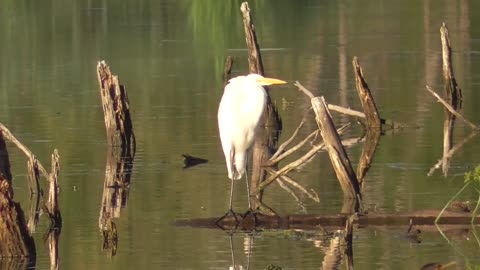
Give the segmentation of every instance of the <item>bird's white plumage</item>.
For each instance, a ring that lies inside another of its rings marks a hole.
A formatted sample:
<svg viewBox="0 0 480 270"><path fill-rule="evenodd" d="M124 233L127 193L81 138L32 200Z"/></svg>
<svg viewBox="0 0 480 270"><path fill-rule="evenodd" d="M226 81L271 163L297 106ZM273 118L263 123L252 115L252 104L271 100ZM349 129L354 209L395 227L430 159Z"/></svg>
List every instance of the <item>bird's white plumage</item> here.
<svg viewBox="0 0 480 270"><path fill-rule="evenodd" d="M265 108L267 95L261 83L257 80L264 77L256 74L251 74L247 76L241 76L231 79L225 88L219 107L218 114L218 123L220 136L227 167L228 177L233 180L241 179L245 172L247 152L253 143L255 134L257 128Z"/></svg>

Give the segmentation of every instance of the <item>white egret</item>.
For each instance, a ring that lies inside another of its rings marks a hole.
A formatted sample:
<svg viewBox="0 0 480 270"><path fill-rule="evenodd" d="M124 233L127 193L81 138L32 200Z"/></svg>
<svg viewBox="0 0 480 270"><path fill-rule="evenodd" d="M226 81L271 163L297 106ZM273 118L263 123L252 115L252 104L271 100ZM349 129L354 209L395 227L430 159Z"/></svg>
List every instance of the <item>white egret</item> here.
<svg viewBox="0 0 480 270"><path fill-rule="evenodd" d="M224 93L220 102L218 112L218 124L220 137L223 150L225 157L228 175L231 180L231 186L229 208L229 212L219 219L223 219L228 213L232 213L237 221L236 216L232 209L232 205L234 185L234 181L241 179L244 174L246 175L247 154L254 141L255 134L266 106L267 94L263 86L287 83L284 81L272 78L267 78L257 74L250 74L246 76L240 76L230 79L224 90ZM246 177L248 201L249 210L251 211L250 193L249 188L248 177Z"/></svg>

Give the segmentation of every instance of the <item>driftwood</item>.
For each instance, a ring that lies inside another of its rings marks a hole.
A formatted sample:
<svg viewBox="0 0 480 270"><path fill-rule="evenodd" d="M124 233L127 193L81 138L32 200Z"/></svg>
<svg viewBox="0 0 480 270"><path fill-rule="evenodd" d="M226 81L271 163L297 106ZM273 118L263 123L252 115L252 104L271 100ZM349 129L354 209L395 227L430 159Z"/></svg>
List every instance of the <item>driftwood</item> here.
<svg viewBox="0 0 480 270"><path fill-rule="evenodd" d="M48 245L50 262L50 270L58 270L59 268L59 239L61 231L60 228L56 229L57 228L51 228L47 233L45 239L46 244Z"/></svg>
<svg viewBox="0 0 480 270"><path fill-rule="evenodd" d="M327 108L326 103L323 97L318 97L311 100L313 109L314 109L316 116L316 120L320 130L320 132L325 143L333 166L341 186L344 194L344 198L354 199L355 200L361 197L359 184L357 178L347 154L336 131L333 121ZM352 210L356 213L359 209L359 201Z"/></svg>
<svg viewBox="0 0 480 270"><path fill-rule="evenodd" d="M50 219L51 223L51 228L61 229L62 225L62 220L60 210L58 204L58 192L59 188L58 181L59 170L60 170L58 149L55 149L52 155L52 159L51 163L52 169L50 174L49 189L48 199L46 205L47 213Z"/></svg>
<svg viewBox="0 0 480 270"><path fill-rule="evenodd" d="M456 111L456 109L452 107L449 103L440 97L431 87L427 85L426 88L434 97L438 99L438 101L444 105L445 109L460 119L466 124L472 128L473 129L480 129L480 126L478 126L475 124L471 122L462 115Z"/></svg>
<svg viewBox="0 0 480 270"><path fill-rule="evenodd" d="M368 128L372 128L381 129L381 119L380 117L369 88L367 83L364 78L361 66L359 65L357 57L354 57L352 62L354 71L357 92L364 110Z"/></svg>
<svg viewBox="0 0 480 270"><path fill-rule="evenodd" d="M231 56L227 56L225 63L224 70L223 78L224 80L224 88L228 83L228 82L231 78L231 74L233 63L233 57Z"/></svg>
<svg viewBox="0 0 480 270"><path fill-rule="evenodd" d="M248 50L248 54L249 72L258 74L263 75L264 73L262 58L260 52L260 48L257 40L256 35L254 28L253 19L251 15L249 6L247 2L242 2L240 9L242 13L243 17L244 26L246 42Z"/></svg>
<svg viewBox="0 0 480 270"><path fill-rule="evenodd" d="M262 201L263 191L258 188L261 183L265 180L267 174L262 165L268 162L271 155L271 149L276 147L278 135L276 136L281 127L281 121L276 108L272 102L268 93L267 87L267 105L263 116L259 125L266 128L259 129L255 137L252 153L252 171L250 180L251 182L249 189L250 195L255 191L256 199L261 202ZM248 52L249 73L254 73L264 75L262 59L260 52L260 48L257 40L252 16L247 2L243 2L240 7L243 17L245 35ZM252 208L254 209L258 207L254 202Z"/></svg>
<svg viewBox="0 0 480 270"><path fill-rule="evenodd" d="M29 204L29 208L28 213L27 224L28 230L31 235L36 232L36 228L39 220L40 214L40 204L41 194L32 194L30 195Z"/></svg>
<svg viewBox="0 0 480 270"><path fill-rule="evenodd" d="M366 117L365 113L348 108L332 104L327 104L328 108L330 111L334 111L347 115L358 118L365 119ZM393 129L402 128L407 126L403 123L399 123L393 120L380 118L381 124L385 126L387 126ZM306 92L305 90L309 91L302 84L297 81L293 84L300 89L300 91ZM313 94L309 93L311 94L310 98L313 98Z"/></svg>
<svg viewBox="0 0 480 270"><path fill-rule="evenodd" d="M119 83L118 76L112 74L107 64L103 60L97 64L97 73L104 114L108 145L107 150L106 164L104 185L99 217L99 227L104 237L104 241L103 246L112 250L112 255L116 255L117 239L118 239L115 224L112 219L120 216L120 209L126 206L130 184L132 170L136 147L136 143L130 114L128 97L125 87Z"/></svg>
<svg viewBox="0 0 480 270"><path fill-rule="evenodd" d="M130 114L128 97L125 87L121 85L117 76L112 74L109 67L103 60L97 63L97 73L100 90L100 94L103 107L108 146L119 147L129 152L135 152L135 138Z"/></svg>
<svg viewBox="0 0 480 270"><path fill-rule="evenodd" d="M381 129L381 119L367 83L363 76L362 69L358 62L357 57L354 57L352 62L354 71L357 92L366 116L366 138L359 161L356 174L361 188L364 182L363 180L370 167L379 141Z"/></svg>
<svg viewBox="0 0 480 270"><path fill-rule="evenodd" d="M0 258L28 257L30 262L35 264L36 252L34 241L28 231L25 216L20 204L13 201L12 180L4 177L8 175L11 177L8 153L4 139L5 130L6 129L0 128L0 159L1 168L0 179Z"/></svg>
<svg viewBox="0 0 480 270"><path fill-rule="evenodd" d="M128 198L128 194L133 166L133 157L125 156L119 159L117 159L113 149L108 148L107 153L107 157L105 173L105 178L99 218L99 228L102 230L106 230L111 219L120 217L120 212L121 208L126 206Z"/></svg>
<svg viewBox="0 0 480 270"><path fill-rule="evenodd" d="M431 167L427 175L429 176L433 175L434 171L442 166L443 162L445 158L450 158L454 155L456 151L460 149L468 142L479 134L480 134L480 130L475 130L466 137L460 141L455 144L448 152L448 153L443 155L441 159L434 165Z"/></svg>
<svg viewBox="0 0 480 270"><path fill-rule="evenodd" d="M32 157L28 160L27 164L28 176L30 192L32 194L40 194L41 192L39 181L40 177L39 169L38 165L38 161L34 155L32 155Z"/></svg>
<svg viewBox="0 0 480 270"><path fill-rule="evenodd" d="M446 96L450 99L451 103L454 108L461 107L462 94L461 90L458 86L454 76L451 57L451 49L448 31L448 29L445 23L443 23L440 29L442 48L442 60L443 64L442 67L443 71L444 87Z"/></svg>
<svg viewBox="0 0 480 270"><path fill-rule="evenodd" d="M220 224L220 229L246 230L255 229L313 229L317 230L320 228L344 228L348 219L351 217L351 214L338 214L310 215L287 215L281 217L277 216L257 215L257 220L256 227L251 227L255 224L251 215L237 217L240 224L237 224L233 217L229 216L222 220L219 224L215 224L219 217L177 220L175 225L204 228L218 229ZM373 226L403 226L408 227L410 223L416 226L435 226L435 220L441 210L433 209L431 210L422 210L413 212L388 214L370 213L363 215L359 215L350 222L357 225L362 227ZM437 225L445 228L457 226L470 226L472 218L471 213L462 211L445 211ZM480 219L476 218L476 224L480 224Z"/></svg>
<svg viewBox="0 0 480 270"><path fill-rule="evenodd" d="M0 131L2 132L2 136L14 144L26 155L29 160L34 160L34 154L23 144L11 133L9 129L2 124L0 122ZM49 178L49 174L45 169L43 165L37 160L37 163L39 171L48 179Z"/></svg>
<svg viewBox="0 0 480 270"><path fill-rule="evenodd" d="M1 128L0 130L0 193L3 193L9 196L9 197L13 197L14 192L13 194L12 179L12 175L10 169L10 165L9 156L5 141L3 137L4 132Z"/></svg>

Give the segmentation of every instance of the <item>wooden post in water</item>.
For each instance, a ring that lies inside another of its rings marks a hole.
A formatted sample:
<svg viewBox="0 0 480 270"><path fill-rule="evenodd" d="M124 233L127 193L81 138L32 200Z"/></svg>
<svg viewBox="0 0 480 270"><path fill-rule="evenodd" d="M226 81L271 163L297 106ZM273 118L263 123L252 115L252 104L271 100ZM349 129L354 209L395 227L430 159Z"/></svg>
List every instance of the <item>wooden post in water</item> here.
<svg viewBox="0 0 480 270"><path fill-rule="evenodd" d="M448 31L448 29L445 23L443 23L440 29L442 49L442 64L444 87L446 99L455 111L461 106L461 101L462 97L461 90L458 86L454 76L451 57L451 49ZM444 136L443 139L442 171L445 177L447 176L450 163L450 157L448 157L448 153L452 147L453 143L453 131L456 118L454 114L451 113L445 108L445 119L443 129Z"/></svg>
<svg viewBox="0 0 480 270"><path fill-rule="evenodd" d="M263 116L261 120L260 125L262 128L257 131L252 153L252 173L250 179L250 194L254 193L257 189L261 182L265 180L267 174L262 165L268 161L271 155L270 149L275 148L277 141L277 133L281 127L281 121L276 109L272 103L268 92L268 88L266 88L267 96L267 105ZM240 9L242 10L246 41L248 52L249 73L255 73L264 76L264 71L260 49L257 39L249 7L247 2L243 2ZM262 202L263 190L255 195L257 200L252 200L253 208L257 208L256 201Z"/></svg>
<svg viewBox="0 0 480 270"><path fill-rule="evenodd" d="M344 194L344 207L343 212L357 212L359 208L359 200L361 197L359 184L357 178L347 154L342 144L327 107L325 99L322 97L314 97L311 101L314 112L315 112L317 124L319 126L320 132L327 148L332 164Z"/></svg>
<svg viewBox="0 0 480 270"><path fill-rule="evenodd" d="M112 74L110 69L104 61L100 61L97 66L97 72L104 113L105 124L107 132L107 141L109 145L107 152L104 186L99 217L99 227L104 237L103 248L112 250L112 255L115 255L118 239L113 218L120 216L120 209L126 205L127 201L136 146L135 138L129 108L129 103L127 93L125 87L119 83L118 77Z"/></svg>
<svg viewBox="0 0 480 270"><path fill-rule="evenodd" d="M40 194L41 192L39 183L40 175L39 169L38 166L38 161L34 155L32 155L30 159L29 159L27 163L28 173L29 187L31 195L36 194Z"/></svg>
<svg viewBox="0 0 480 270"><path fill-rule="evenodd" d="M352 62L355 76L356 87L358 95L365 113L366 125L366 139L363 147L362 152L357 169L357 177L360 187L362 187L364 178L371 164L379 139L381 128L381 119L376 106L374 100L367 83L364 78L362 68L358 62L358 58L354 57Z"/></svg>
<svg viewBox="0 0 480 270"><path fill-rule="evenodd" d="M97 63L97 75L100 88L100 93L102 101L107 138L107 143L111 146L116 147L120 147L128 152L135 152L135 138L129 108L129 103L127 93L125 87L119 83L118 76L112 74L109 67L103 60Z"/></svg>
<svg viewBox="0 0 480 270"><path fill-rule="evenodd" d="M11 258L15 257L20 258L25 257L29 257L31 261L34 264L36 256L35 242L28 232L26 222L23 211L19 203L13 202L13 194L11 178L10 179L6 178L7 175L11 177L8 153L4 139L4 130L0 129L0 212L0 257L5 258Z"/></svg>
<svg viewBox="0 0 480 270"><path fill-rule="evenodd" d="M62 220L60 210L58 204L58 187L59 189L58 180L59 170L60 170L58 149L55 149L53 155L52 153L51 166L52 166L50 175L49 184L49 188L48 199L46 205L47 211L50 218L51 224L51 228L62 228Z"/></svg>
<svg viewBox="0 0 480 270"><path fill-rule="evenodd" d="M447 99L451 99L451 103L454 108L461 107L462 92L460 88L457 84L456 80L454 76L451 57L451 49L448 31L448 29L445 23L443 23L440 29L441 36L442 50L442 66L445 92Z"/></svg>

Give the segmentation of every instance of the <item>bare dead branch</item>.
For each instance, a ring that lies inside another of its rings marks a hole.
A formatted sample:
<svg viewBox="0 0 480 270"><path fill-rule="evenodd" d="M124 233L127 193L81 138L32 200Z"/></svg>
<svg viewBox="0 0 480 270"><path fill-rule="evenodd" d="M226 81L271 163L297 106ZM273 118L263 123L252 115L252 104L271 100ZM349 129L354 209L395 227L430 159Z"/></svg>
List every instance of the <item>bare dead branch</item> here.
<svg viewBox="0 0 480 270"><path fill-rule="evenodd" d="M273 160L279 156L284 150L294 139L298 134L300 130L303 126L304 124L304 120L302 120L298 126L289 139L288 139L278 147L277 151L272 156L269 160Z"/></svg>
<svg viewBox="0 0 480 270"><path fill-rule="evenodd" d="M444 158L450 158L454 155L456 151L462 148L466 143L479 134L480 134L480 130L474 130L470 135L466 137L461 141L460 141L453 146L448 152L448 153L441 158L439 160L436 164L431 167L427 175L427 176L431 176L434 172L435 170L440 168L442 166Z"/></svg>
<svg viewBox="0 0 480 270"><path fill-rule="evenodd" d="M464 122L473 129L477 130L480 129L480 127L474 124L468 120L459 113L447 102L440 97L430 86L426 85L426 89L435 97L436 97L441 104L449 111Z"/></svg>
<svg viewBox="0 0 480 270"><path fill-rule="evenodd" d="M3 136L14 144L26 155L29 160L33 160L34 158L34 154L23 144L10 132L10 130L0 123L0 129L3 133ZM41 173L48 179L49 175L41 163L37 160L38 167Z"/></svg>
<svg viewBox="0 0 480 270"><path fill-rule="evenodd" d="M318 136L317 135L319 131L317 130L316 130L310 134L303 140L296 145L286 151L277 157L275 158L272 157L266 165L268 166L272 166L276 164L299 149L312 138L316 136Z"/></svg>

